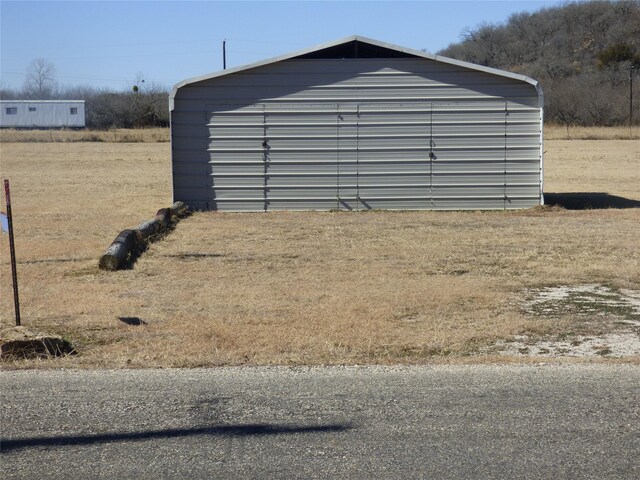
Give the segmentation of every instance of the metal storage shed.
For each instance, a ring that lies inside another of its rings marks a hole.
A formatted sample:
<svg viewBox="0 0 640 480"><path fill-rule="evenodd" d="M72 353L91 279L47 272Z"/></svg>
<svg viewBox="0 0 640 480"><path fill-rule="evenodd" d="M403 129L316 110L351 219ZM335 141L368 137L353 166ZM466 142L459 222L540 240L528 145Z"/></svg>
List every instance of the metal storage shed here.
<svg viewBox="0 0 640 480"><path fill-rule="evenodd" d="M542 182L542 135L543 95L538 82L525 76L424 53L357 36L249 65L183 81L174 87L170 97L172 155L174 200L183 200L196 209L236 211L362 209L506 209L531 207L543 203Z"/></svg>
<svg viewBox="0 0 640 480"><path fill-rule="evenodd" d="M7 100L0 102L0 127L5 128L85 128L85 100Z"/></svg>

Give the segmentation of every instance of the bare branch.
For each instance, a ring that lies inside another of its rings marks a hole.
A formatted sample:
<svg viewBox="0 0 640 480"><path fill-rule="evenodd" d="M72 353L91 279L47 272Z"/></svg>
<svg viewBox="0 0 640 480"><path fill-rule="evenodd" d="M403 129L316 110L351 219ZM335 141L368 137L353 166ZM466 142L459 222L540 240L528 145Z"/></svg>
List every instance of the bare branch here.
<svg viewBox="0 0 640 480"><path fill-rule="evenodd" d="M38 58L31 62L26 74L24 86L24 91L33 98L42 99L49 99L54 93L57 87L57 83L55 79L55 67L53 63L43 58Z"/></svg>

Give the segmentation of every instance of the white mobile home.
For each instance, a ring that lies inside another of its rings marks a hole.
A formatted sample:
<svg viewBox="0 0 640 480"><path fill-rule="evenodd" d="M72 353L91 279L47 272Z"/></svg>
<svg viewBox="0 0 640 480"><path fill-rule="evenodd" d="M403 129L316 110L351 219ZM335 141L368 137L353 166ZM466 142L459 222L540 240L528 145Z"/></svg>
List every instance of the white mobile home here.
<svg viewBox="0 0 640 480"><path fill-rule="evenodd" d="M526 76L437 56L360 37L352 37L249 65L186 80L174 87L170 100L174 200L181 200L198 209L237 211L301 210L430 209L507 209L531 207L543 203L542 178L542 132L543 96L538 82Z"/></svg>
<svg viewBox="0 0 640 480"><path fill-rule="evenodd" d="M1 108L0 115L0 127L5 128L85 128L85 100L2 100L0 104Z"/></svg>

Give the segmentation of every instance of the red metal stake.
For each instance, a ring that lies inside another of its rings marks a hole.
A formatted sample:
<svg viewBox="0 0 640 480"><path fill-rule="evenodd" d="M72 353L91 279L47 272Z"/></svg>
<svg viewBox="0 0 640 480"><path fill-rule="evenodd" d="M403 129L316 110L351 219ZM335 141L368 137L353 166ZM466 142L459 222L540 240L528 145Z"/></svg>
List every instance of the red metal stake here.
<svg viewBox="0 0 640 480"><path fill-rule="evenodd" d="M16 326L21 326L17 276L15 253L14 238L12 218L10 194L9 179L4 179L4 185L6 200L7 216L9 232L10 252L11 259L12 277L13 283L14 303Z"/></svg>

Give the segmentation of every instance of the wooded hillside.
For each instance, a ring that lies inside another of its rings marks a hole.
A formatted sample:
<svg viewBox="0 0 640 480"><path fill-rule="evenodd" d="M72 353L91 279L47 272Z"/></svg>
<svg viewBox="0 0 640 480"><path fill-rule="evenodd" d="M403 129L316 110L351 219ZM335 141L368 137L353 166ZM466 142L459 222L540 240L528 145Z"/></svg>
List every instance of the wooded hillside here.
<svg viewBox="0 0 640 480"><path fill-rule="evenodd" d="M578 3L574 2L529 13L525 12L512 15L504 25L481 24L462 33L462 41L436 53L445 56L527 75L541 81L545 96L545 119L550 122L584 125L612 125L627 124L629 116L629 68L634 65L634 124L640 124L638 83L640 83L640 1L601 1Z"/></svg>

